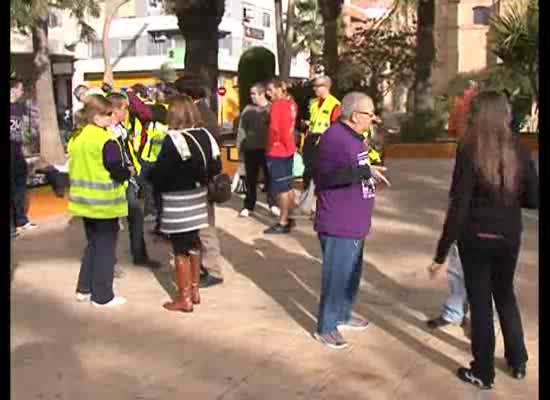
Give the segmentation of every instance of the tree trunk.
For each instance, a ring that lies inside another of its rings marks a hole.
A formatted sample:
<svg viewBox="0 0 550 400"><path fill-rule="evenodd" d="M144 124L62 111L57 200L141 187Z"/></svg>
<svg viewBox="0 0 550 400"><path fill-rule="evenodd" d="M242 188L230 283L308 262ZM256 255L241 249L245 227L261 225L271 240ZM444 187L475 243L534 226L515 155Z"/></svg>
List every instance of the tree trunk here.
<svg viewBox="0 0 550 400"><path fill-rule="evenodd" d="M416 36L417 40L416 63L416 67L414 89L414 111L417 112L433 111L434 107L434 100L432 90L432 67L435 60L436 51L435 50L434 28L435 20L435 0L419 0L417 6L417 32Z"/></svg>
<svg viewBox="0 0 550 400"><path fill-rule="evenodd" d="M219 25L224 13L224 0L204 0L200 1L189 1L184 4L176 5L176 14L180 31L185 39L186 46L185 61L185 73L196 75L201 77L206 83L207 95L211 109L217 114L218 107L217 100L218 77Z"/></svg>
<svg viewBox="0 0 550 400"><path fill-rule="evenodd" d="M112 21L113 17L120 7L130 0L112 0L106 2L105 11L105 19L102 36L103 57L104 61L104 72L103 81L109 85L114 88L114 82L113 67L111 63L110 49L109 40L109 34Z"/></svg>
<svg viewBox="0 0 550 400"><path fill-rule="evenodd" d="M338 71L338 24L337 19L331 19L329 20L324 20L324 43L323 50L325 65L325 74L333 78L334 85L338 83L336 78Z"/></svg>
<svg viewBox="0 0 550 400"><path fill-rule="evenodd" d="M39 117L39 126L40 156L43 162L61 164L65 163L65 157L64 150L59 131L55 103L51 64L50 61L48 47L48 20L47 16L38 16L32 28L32 37L34 56L34 63L37 74L35 84L36 98Z"/></svg>
<svg viewBox="0 0 550 400"><path fill-rule="evenodd" d="M287 5L287 13L286 24L283 24L283 17L282 0L275 0L275 22L277 37L277 55L279 71L279 78L284 81L288 81L290 77L292 58L295 52L293 48L294 24L295 15L294 14L294 0L288 0Z"/></svg>

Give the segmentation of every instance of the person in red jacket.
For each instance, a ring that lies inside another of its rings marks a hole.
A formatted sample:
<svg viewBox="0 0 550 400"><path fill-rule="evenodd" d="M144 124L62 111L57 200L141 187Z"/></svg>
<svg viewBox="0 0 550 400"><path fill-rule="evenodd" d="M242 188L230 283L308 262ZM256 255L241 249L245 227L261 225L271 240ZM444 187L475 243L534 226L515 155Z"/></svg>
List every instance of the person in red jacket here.
<svg viewBox="0 0 550 400"><path fill-rule="evenodd" d="M268 83L266 93L272 102L269 117L269 122L266 152L267 165L271 179L271 191L277 195L277 200L280 210L280 215L278 223L263 232L269 234L285 234L290 232L293 220L288 217L295 204L292 188L293 174L293 159L296 148L294 134L297 112L297 105L287 92L287 87L284 81L274 79Z"/></svg>

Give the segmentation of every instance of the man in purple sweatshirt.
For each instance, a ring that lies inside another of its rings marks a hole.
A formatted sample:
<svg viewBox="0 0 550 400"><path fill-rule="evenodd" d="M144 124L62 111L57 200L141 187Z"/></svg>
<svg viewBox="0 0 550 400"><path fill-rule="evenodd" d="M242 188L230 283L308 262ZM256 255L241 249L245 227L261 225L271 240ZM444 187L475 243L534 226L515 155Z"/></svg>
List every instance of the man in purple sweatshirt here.
<svg viewBox="0 0 550 400"><path fill-rule="evenodd" d="M348 329L361 330L366 329L368 321L352 316L352 307L358 291L362 273L364 239L369 232L374 204L375 190L373 176L384 178L380 173L369 166L367 150L363 133L367 131L375 117L372 99L363 93L351 92L342 100L340 121L336 122L329 127L322 136L319 144L317 158L314 164L314 179L316 187L317 201L315 229L318 233L323 254L321 296L317 331L313 336L326 346L338 349L347 347L347 343L338 329Z"/></svg>

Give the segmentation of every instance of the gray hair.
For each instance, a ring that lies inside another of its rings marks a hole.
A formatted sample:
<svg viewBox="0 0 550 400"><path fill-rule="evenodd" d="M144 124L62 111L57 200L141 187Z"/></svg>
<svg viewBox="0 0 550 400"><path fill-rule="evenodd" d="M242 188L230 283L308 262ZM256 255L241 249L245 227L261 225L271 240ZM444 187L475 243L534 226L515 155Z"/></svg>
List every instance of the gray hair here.
<svg viewBox="0 0 550 400"><path fill-rule="evenodd" d="M359 103L367 99L368 99L371 104L373 109L374 109L373 103L371 98L367 95L361 92L350 92L342 99L341 110L341 118L345 120L349 120L353 112L357 111Z"/></svg>
<svg viewBox="0 0 550 400"><path fill-rule="evenodd" d="M316 77L314 80L314 82L320 80L325 82L329 88L332 86L332 79L327 75L323 75Z"/></svg>

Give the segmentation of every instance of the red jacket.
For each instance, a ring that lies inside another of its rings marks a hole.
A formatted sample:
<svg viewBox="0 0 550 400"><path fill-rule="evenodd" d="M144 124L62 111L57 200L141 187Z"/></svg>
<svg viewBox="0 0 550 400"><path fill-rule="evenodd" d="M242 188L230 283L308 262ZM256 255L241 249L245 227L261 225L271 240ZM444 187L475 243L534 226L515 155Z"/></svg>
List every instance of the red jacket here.
<svg viewBox="0 0 550 400"><path fill-rule="evenodd" d="M268 138L266 150L266 155L270 157L280 157L280 158L293 156L296 150L296 146L294 132L297 113L297 105L292 99L280 99L272 102L269 118Z"/></svg>

